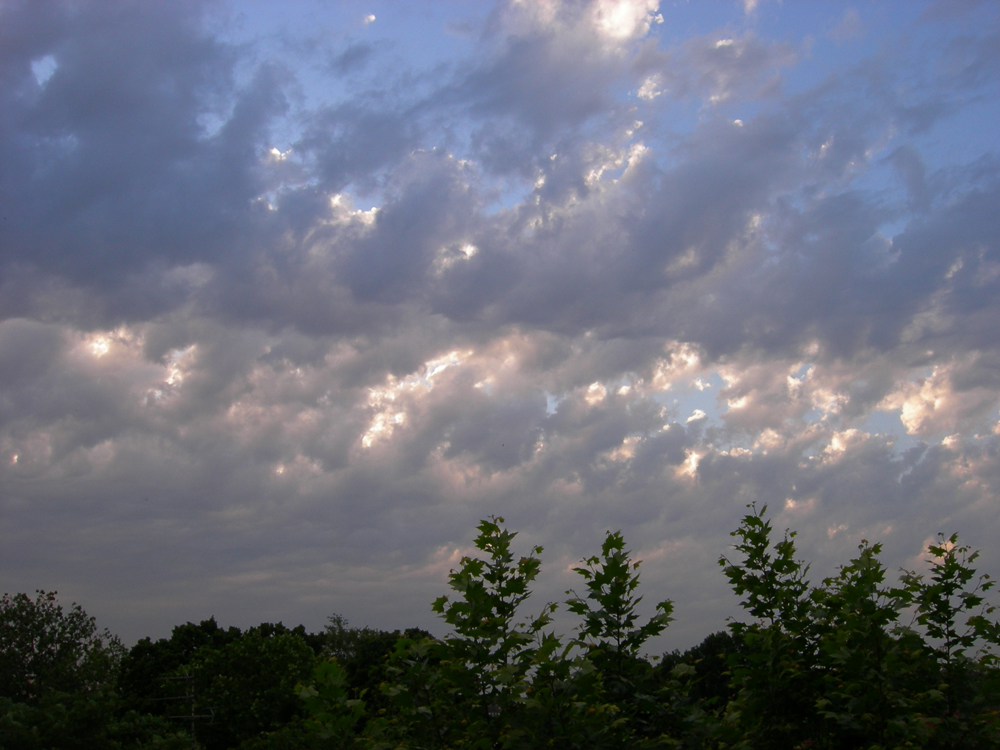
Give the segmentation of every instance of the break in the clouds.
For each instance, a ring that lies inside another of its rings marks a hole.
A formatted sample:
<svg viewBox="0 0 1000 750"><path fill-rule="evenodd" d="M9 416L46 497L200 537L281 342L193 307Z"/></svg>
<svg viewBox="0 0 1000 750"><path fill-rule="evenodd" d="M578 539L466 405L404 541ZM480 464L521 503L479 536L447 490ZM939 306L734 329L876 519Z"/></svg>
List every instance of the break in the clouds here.
<svg viewBox="0 0 1000 750"><path fill-rule="evenodd" d="M495 512L547 552L539 598L558 598L572 563L593 552L606 529L622 529L640 558L652 597L676 599L679 619L666 643L686 646L721 626L736 607L715 564L747 502L768 503L779 527L794 526L818 576L830 572L863 538L883 540L889 567L917 565L928 537L951 530L984 551L983 567L1000 571L1000 292L999 17L994 3L698 4L627 0L394 3L261 3L2 0L0 25L0 589L59 589L129 640L214 614L227 624L279 619L317 627L334 611L361 625L439 628L428 608L482 516Z"/></svg>

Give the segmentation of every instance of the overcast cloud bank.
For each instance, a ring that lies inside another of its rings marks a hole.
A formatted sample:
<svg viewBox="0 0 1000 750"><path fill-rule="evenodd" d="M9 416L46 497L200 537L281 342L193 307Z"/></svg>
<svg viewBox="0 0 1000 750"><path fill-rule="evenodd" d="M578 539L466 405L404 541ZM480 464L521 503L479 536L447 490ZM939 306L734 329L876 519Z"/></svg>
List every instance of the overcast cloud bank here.
<svg viewBox="0 0 1000 750"><path fill-rule="evenodd" d="M710 10L651 0L396 4L297 3L283 20L256 4L2 1L0 5L0 581L3 591L60 590L129 640L211 615L240 626L271 619L317 627L334 611L361 625L439 629L428 605L471 540L476 520L494 512L546 552L538 598L560 598L573 564L596 550L606 529L621 529L640 558L651 598L678 602L670 646L692 645L737 610L716 564L747 502L768 503L779 527L798 528L801 551L824 576L864 539L884 541L888 568L918 566L925 543L940 529L984 550L982 569L1000 573L1000 161L996 148L1000 23L995 3L873 3L855 10L832 4L718 3Z"/></svg>

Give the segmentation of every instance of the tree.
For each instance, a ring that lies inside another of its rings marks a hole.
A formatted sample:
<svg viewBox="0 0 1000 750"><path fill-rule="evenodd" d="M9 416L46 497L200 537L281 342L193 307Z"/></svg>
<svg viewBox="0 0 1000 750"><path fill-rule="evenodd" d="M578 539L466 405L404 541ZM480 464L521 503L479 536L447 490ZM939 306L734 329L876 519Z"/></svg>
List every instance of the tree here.
<svg viewBox="0 0 1000 750"><path fill-rule="evenodd" d="M672 622L673 602L665 600L655 604L655 614L641 625L638 610L643 597L638 595L640 560L633 561L621 533L608 531L599 555L587 558L575 570L586 582L587 592L584 598L574 594L566 603L570 611L583 617L577 642L600 673L603 687L613 713L619 717L616 726L621 735L617 742L639 747L642 739L654 740L658 735L671 729L674 722L672 701L659 694L652 667L641 655L641 650L649 639L660 634Z"/></svg>
<svg viewBox="0 0 1000 750"><path fill-rule="evenodd" d="M640 652L645 642L668 625L673 605L664 600L645 624L638 616L639 562L632 560L620 532L608 533L599 555L585 559L576 571L586 581L586 596L573 596L566 605L583 619L576 636L564 638L548 630L553 603L532 618L519 615L541 566L538 546L519 558L511 549L515 536L497 516L481 522L475 544L484 556L466 556L448 578L453 594L436 600L433 607L454 630L444 638L399 638L384 670L360 646L370 641L372 656L383 648L374 631L349 631L341 619L331 618L329 652L347 661L359 658L369 666L356 676L384 675L379 708L368 702L372 690L353 683L348 669L335 658L314 671L312 683L298 688L310 718L271 737L258 748L393 750L424 748L592 750L659 747L746 750L788 748L885 750L905 747L983 749L1000 747L1000 626L984 596L993 583L970 567L977 555L951 536L930 547L929 574L903 573L901 587L886 586L880 545L862 541L857 556L816 587L805 579L809 567L795 557L794 531L775 539L765 508L751 506L734 535L739 556L719 562L750 616L685 653L673 652L655 670ZM914 620L907 626L899 618L909 610Z"/></svg>
<svg viewBox="0 0 1000 750"><path fill-rule="evenodd" d="M911 651L920 649L919 641L898 627L898 616L905 603L899 591L884 585L885 570L878 558L882 546L862 540L858 556L840 568L838 575L827 579L813 593L820 661L823 673L823 697L817 701L817 709L830 723L829 731L841 744L855 746L869 745L892 746L914 737L913 706L907 695L909 686L913 681Z"/></svg>
<svg viewBox="0 0 1000 750"><path fill-rule="evenodd" d="M99 631L94 620L75 603L66 611L58 603L55 592L37 591L34 600L25 594L5 595L0 600L0 747L8 750L185 750L191 742L167 720L122 709L115 690L115 675L124 651L118 639L106 631Z"/></svg>
<svg viewBox="0 0 1000 750"><path fill-rule="evenodd" d="M474 730L496 742L509 726L511 715L518 712L525 687L524 680L532 666L536 638L550 621L554 605L546 605L541 614L522 623L516 622L519 608L531 596L529 586L540 572L542 547L533 547L527 555L516 558L510 546L516 534L503 527L504 518L490 517L479 524L479 533L474 542L476 548L486 553L486 559L463 557L460 569L449 574L449 586L461 596L452 601L445 595L434 601L433 608L455 631L444 639L441 658L454 669L452 678L456 695L468 709L467 721L481 727Z"/></svg>
<svg viewBox="0 0 1000 750"><path fill-rule="evenodd" d="M738 539L735 549L743 558L734 562L723 556L719 563L736 594L744 597L740 604L755 618L751 623L733 622L730 626L731 633L744 644L744 654L730 656L734 685L739 692L731 708L753 748L792 748L816 736L821 722L814 705L821 696L820 675L809 582L805 579L809 568L795 557L795 532L785 531L782 539L772 544L772 525L765 517L767 508L751 505L740 526L730 535Z"/></svg>
<svg viewBox="0 0 1000 750"><path fill-rule="evenodd" d="M391 678L388 672L390 656L394 653L397 642L403 637L414 641L433 638L429 632L414 627L405 631L384 631L367 627L349 627L347 619L337 613L328 618L328 624L321 635L313 636L321 642L320 654L328 659L335 659L345 672L346 684L355 695L363 696L369 715L376 715L389 709L392 705L389 697L380 691L380 686Z"/></svg>
<svg viewBox="0 0 1000 750"><path fill-rule="evenodd" d="M335 659L315 671L312 683L298 688L317 732L344 747L497 748L517 749L556 747L568 750L630 747L661 746L660 729L650 730L649 714L663 711L656 699L635 689L639 678L653 672L638 652L647 639L661 632L670 619L671 603L661 602L654 617L644 624L638 623L638 562L632 561L620 533L609 533L600 556L587 559L578 571L588 582L588 597L572 599L569 608L584 616L583 638L563 639L546 629L557 606L547 603L538 615L522 617L520 611L530 596L530 585L540 571L539 546L518 557L511 546L516 534L506 529L500 516L481 521L474 544L485 555L465 557L448 578L453 595L439 597L432 606L454 630L444 638L399 638L385 674L387 679L382 692L392 703L375 713L365 690L351 689L348 670ZM344 647L336 656L352 659L358 634L349 634L341 620L333 618L330 632ZM614 685L623 706L611 701L599 668L588 654L606 656L607 682Z"/></svg>
<svg viewBox="0 0 1000 750"><path fill-rule="evenodd" d="M916 703L926 717L932 730L926 747L981 748L1000 746L1000 676L997 669L997 650L1000 645L1000 622L989 619L997 610L984 597L994 585L988 574L978 575L973 565L980 553L958 543L956 534L946 537L940 533L937 543L928 546L930 570L927 576L904 570L897 593L905 604L915 608L915 624L924 631L923 655L927 688L916 696Z"/></svg>
<svg viewBox="0 0 1000 750"><path fill-rule="evenodd" d="M929 576L904 571L899 588L884 586L885 569L877 558L882 546L862 541L858 556L816 588L805 581L807 566L795 559L794 532L786 532L782 540L771 544L771 523L754 506L735 533L743 561L720 560L731 583L754 620L729 626L734 636L742 640L744 652L731 655L732 685L739 691L720 721L718 735L729 747L896 748L1000 748L1000 679L993 650L1000 644L1000 624L987 618L995 611L983 598L993 582L970 567L978 554L958 544L954 535L930 546ZM907 627L898 616L912 607L915 620Z"/></svg>
<svg viewBox="0 0 1000 750"><path fill-rule="evenodd" d="M693 668L693 683L690 689L691 700L704 702L707 707L723 707L737 695L731 683L731 669L729 665L730 657L737 659L746 651L742 639L736 638L730 631L719 631L706 636L701 643L682 652L676 650L664 654L656 668L658 679L665 681L678 665L688 665Z"/></svg>
<svg viewBox="0 0 1000 750"><path fill-rule="evenodd" d="M90 691L111 683L124 652L119 640L107 631L98 630L95 619L74 602L66 612L56 599L56 593L38 590L34 601L25 593L5 594L0 601L0 696L16 702L36 703L47 690L68 693Z"/></svg>
<svg viewBox="0 0 1000 750"><path fill-rule="evenodd" d="M295 691L296 685L309 677L316 662L316 656L301 635L282 626L265 624L248 630L240 637L217 649L202 649L192 661L180 669L191 675L197 712L214 714L213 721L197 726L196 736L208 750L223 750L237 746L242 742L282 728L304 711Z"/></svg>
<svg viewBox="0 0 1000 750"><path fill-rule="evenodd" d="M154 641L147 637L137 642L122 660L118 677L118 687L124 708L141 713L150 713L161 716L176 714L181 703L172 699L178 695L177 681L165 680L169 676L176 675L181 668L191 663L202 650L220 650L243 635L237 627L221 628L214 617L196 624L190 622L174 627L169 639L162 638Z"/></svg>
<svg viewBox="0 0 1000 750"><path fill-rule="evenodd" d="M640 561L633 561L620 532L608 532L599 555L583 560L584 567L573 568L586 581L587 591L586 599L575 595L567 603L569 610L584 617L580 632L582 644L593 652L597 652L605 663L605 678L617 689L629 682L630 670L640 655L640 650L647 640L660 634L672 620L673 604L670 600L661 601L655 606L656 614L645 623L640 625L637 608L643 598L637 595Z"/></svg>

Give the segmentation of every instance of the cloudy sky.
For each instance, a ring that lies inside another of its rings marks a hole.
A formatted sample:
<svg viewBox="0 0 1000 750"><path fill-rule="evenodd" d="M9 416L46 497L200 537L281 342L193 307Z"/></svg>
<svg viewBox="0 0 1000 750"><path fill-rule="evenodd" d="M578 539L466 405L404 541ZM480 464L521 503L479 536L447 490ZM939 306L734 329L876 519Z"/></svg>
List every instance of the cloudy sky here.
<svg viewBox="0 0 1000 750"><path fill-rule="evenodd" d="M889 570L919 565L925 543L944 530L983 550L982 570L1000 569L1000 158L1000 12L995 2L671 2L667 0L297 0L293 2L0 1L0 591L59 590L128 642L211 616L242 627L269 620L318 628L336 611L357 625L441 629L429 607L486 514L504 515L521 544L546 547L533 611L574 584L569 569L618 528L642 560L647 598L674 598L678 617L663 645L692 646L738 610L717 564L747 503L768 504L777 527L794 527L817 580L848 559L862 538L883 541Z"/></svg>

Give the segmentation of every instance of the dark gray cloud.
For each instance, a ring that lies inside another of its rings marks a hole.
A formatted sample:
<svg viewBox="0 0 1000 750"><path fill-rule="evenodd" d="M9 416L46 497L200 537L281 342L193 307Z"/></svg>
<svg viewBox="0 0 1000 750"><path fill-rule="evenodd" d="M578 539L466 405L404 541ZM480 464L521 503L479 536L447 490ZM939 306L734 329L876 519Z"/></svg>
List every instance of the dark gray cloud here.
<svg viewBox="0 0 1000 750"><path fill-rule="evenodd" d="M9 127L0 146L6 166L0 186L4 196L3 261L5 275L21 265L114 295L153 265L162 271L197 262L214 262L243 245L255 222L253 201L266 189L267 179L259 158L269 120L286 109L285 77L280 67L264 63L244 85L236 85L232 72L238 52L201 31L202 10L194 3L159 4L145 9L130 3L85 3L49 4L41 14L33 2L4 5L4 27L15 39L38 38L36 45L16 44L4 67L4 107ZM37 80L32 64L49 59L53 68L44 83ZM127 297L116 314L129 316ZM136 310L140 317L156 310Z"/></svg>

